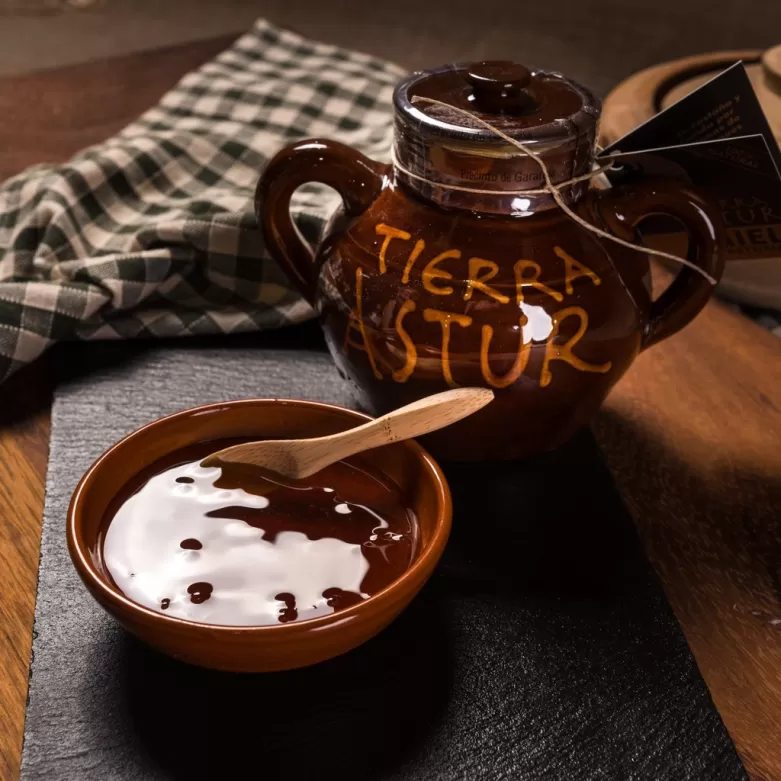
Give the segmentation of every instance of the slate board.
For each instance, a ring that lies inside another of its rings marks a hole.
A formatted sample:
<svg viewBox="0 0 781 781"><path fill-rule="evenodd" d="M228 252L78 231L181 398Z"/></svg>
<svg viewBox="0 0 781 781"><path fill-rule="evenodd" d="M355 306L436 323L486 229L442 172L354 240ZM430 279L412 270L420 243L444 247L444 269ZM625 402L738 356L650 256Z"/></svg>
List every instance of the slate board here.
<svg viewBox="0 0 781 781"><path fill-rule="evenodd" d="M101 344L60 350L63 377L55 397L22 779L100 781L224 779L382 781L516 781L608 779L642 781L730 780L747 778L590 433L586 432L558 452L522 463L477 466L445 465L455 501L454 530L441 566L418 599L387 631L348 655L306 670L255 676L216 673L176 663L142 646L111 621L87 595L72 567L65 545L64 521L69 498L81 474L108 445L145 422L188 406L232 398L275 395L353 404L350 389L337 374L314 331L307 326L260 339L166 345Z"/></svg>

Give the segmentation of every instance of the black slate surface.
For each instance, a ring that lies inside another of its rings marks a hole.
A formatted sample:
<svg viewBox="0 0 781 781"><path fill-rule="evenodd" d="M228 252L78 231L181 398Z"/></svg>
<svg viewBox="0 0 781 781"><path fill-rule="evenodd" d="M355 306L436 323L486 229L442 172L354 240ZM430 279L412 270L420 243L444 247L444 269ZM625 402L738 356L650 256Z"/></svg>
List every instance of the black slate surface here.
<svg viewBox="0 0 781 781"><path fill-rule="evenodd" d="M91 345L60 351L64 377L55 398L22 781L209 779L412 781L513 781L611 779L618 781L717 781L747 778L592 439L587 432L556 453L527 462L488 466L445 465L455 500L454 532L440 567L420 597L387 631L348 655L306 670L256 676L216 673L182 665L145 648L119 628L91 601L71 566L65 545L64 520L69 497L81 474L106 446L145 422L179 409L221 399L276 395L351 404L351 395L309 327L259 339L200 346Z"/></svg>

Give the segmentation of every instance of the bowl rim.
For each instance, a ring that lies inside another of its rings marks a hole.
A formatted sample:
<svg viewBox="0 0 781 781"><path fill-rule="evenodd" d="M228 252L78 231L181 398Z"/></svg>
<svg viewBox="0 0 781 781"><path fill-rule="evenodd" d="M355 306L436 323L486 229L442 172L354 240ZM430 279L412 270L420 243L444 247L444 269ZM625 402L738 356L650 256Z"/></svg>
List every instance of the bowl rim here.
<svg viewBox="0 0 781 781"><path fill-rule="evenodd" d="M98 601L105 601L121 609L145 616L150 621L169 627L229 635L264 632L279 638L302 631L322 629L346 621L380 605L406 583L412 582L431 565L432 569L440 557L449 536L452 520L452 500L449 486L440 466L428 452L413 439L392 444L411 449L420 461L424 474L434 482L440 508L435 523L434 532L428 544L403 574L384 588L357 604L326 615L292 622L264 625L229 625L198 622L167 615L137 603L122 593L118 587L111 585L95 566L83 535L79 530L85 496L99 478L110 455L131 445L154 429L164 426L175 420L219 411L227 407L272 407L279 404L312 408L347 415L359 424L374 419L368 414L330 403L299 399L264 397L219 402L187 408L154 420L132 431L105 450L84 473L72 495L67 512L66 535L70 557L81 579L100 594Z"/></svg>

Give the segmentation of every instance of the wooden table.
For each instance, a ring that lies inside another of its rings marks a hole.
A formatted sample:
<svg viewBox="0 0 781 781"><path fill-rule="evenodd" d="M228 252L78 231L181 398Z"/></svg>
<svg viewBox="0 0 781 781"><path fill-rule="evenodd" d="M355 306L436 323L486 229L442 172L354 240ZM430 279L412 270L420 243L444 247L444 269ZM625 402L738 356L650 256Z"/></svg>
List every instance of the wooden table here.
<svg viewBox="0 0 781 781"><path fill-rule="evenodd" d="M781 341L716 301L682 334L641 356L613 393L594 428L612 471L723 718L754 781L781 780ZM49 426L50 385L44 361L0 387L0 623L0 779L18 777L26 693ZM229 43L224 39L184 46L26 76L0 81L0 179L42 160L58 160L113 133L150 105L182 75Z"/></svg>

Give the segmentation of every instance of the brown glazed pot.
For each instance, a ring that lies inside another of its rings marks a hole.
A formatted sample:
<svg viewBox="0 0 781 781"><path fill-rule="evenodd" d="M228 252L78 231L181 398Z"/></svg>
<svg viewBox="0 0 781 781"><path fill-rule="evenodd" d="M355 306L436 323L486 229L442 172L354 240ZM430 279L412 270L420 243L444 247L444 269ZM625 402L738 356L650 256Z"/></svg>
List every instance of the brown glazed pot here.
<svg viewBox="0 0 781 781"><path fill-rule="evenodd" d="M259 181L256 205L268 249L319 313L330 350L341 373L354 381L366 406L378 414L452 386L486 386L495 390L496 400L478 413L422 440L435 454L464 461L524 457L559 445L594 416L609 391L641 351L679 331L703 308L714 288L707 279L685 266L658 300L652 301L648 256L592 234L569 218L541 188L540 166L496 134L439 105L419 103L426 96L471 111L530 148L545 161L556 184L591 171L600 103L584 88L561 76L503 62L450 66L413 75L397 87L394 98L396 118L394 165L380 164L333 140L309 140L285 148L270 163ZM641 242L637 227L648 215L665 214L678 218L690 234L689 258L718 280L724 267L723 232L718 211L703 195L663 179L607 190L590 189L586 181L561 190L570 205L587 221L628 241ZM316 252L303 240L290 217L290 195L306 182L320 182L337 189L344 202Z"/></svg>
<svg viewBox="0 0 781 781"><path fill-rule="evenodd" d="M321 403L264 399L237 401L194 408L160 419L134 432L104 453L82 478L72 498L67 519L67 538L70 555L84 583L101 606L128 630L159 651L186 662L215 669L242 672L264 672L302 667L342 654L363 643L388 625L411 601L429 577L443 551L450 529L452 509L449 488L437 464L420 446L410 441L379 448L361 455L363 462L391 478L400 488L407 504L417 515L421 541L416 558L408 570L388 587L354 606L323 617L271 626L242 627L202 624L171 617L142 606L125 597L114 584L103 565L101 527L107 506L128 480L152 462L170 452L198 441L235 437L284 438L313 437L336 433L365 422L369 418L361 413Z"/></svg>

